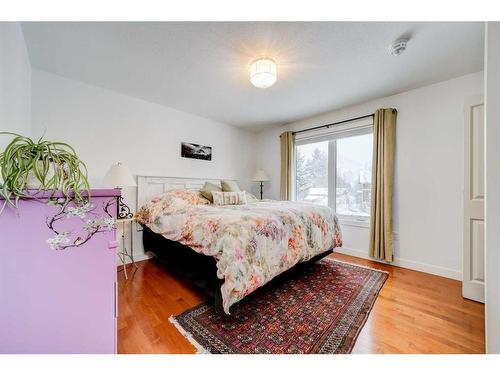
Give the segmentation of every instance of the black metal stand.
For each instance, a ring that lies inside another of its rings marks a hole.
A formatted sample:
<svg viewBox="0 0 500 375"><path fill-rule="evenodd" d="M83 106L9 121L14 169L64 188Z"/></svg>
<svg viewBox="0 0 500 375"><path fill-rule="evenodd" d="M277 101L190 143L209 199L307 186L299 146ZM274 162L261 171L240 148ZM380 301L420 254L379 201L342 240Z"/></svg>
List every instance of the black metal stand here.
<svg viewBox="0 0 500 375"><path fill-rule="evenodd" d="M260 198L262 201L263 197L263 183L261 180L260 185Z"/></svg>
<svg viewBox="0 0 500 375"><path fill-rule="evenodd" d="M118 271L123 271L126 280L128 280L127 263L127 257L131 262L135 269L134 273L138 268L137 264L135 263L133 251L133 241L132 232L133 220L123 220L123 219L118 222L122 224L121 232L122 248L117 254L121 262L123 267ZM130 223L130 247L128 250L125 241L125 229L127 223Z"/></svg>
<svg viewBox="0 0 500 375"><path fill-rule="evenodd" d="M116 218L119 219L129 219L133 217L133 215L129 207L124 203L123 198L121 195L117 197L117 209Z"/></svg>

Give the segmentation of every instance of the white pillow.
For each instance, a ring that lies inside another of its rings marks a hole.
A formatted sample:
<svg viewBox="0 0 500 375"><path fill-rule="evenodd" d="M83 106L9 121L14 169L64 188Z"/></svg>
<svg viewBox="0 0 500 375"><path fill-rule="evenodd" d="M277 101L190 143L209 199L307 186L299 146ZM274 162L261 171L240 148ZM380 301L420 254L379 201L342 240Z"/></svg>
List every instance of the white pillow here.
<svg viewBox="0 0 500 375"><path fill-rule="evenodd" d="M247 200L245 191L233 192L222 192L212 191L213 199L213 204L218 206L227 205L243 205L247 204Z"/></svg>
<svg viewBox="0 0 500 375"><path fill-rule="evenodd" d="M260 200L256 198L255 195L252 194L247 191L245 191L246 195L246 197L247 203L257 202Z"/></svg>

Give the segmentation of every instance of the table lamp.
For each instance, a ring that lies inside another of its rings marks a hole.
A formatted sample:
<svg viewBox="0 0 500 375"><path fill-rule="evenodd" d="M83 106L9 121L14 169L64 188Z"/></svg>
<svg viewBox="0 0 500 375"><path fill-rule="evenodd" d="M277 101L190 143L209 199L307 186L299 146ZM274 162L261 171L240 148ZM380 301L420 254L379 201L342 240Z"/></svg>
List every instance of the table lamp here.
<svg viewBox="0 0 500 375"><path fill-rule="evenodd" d="M263 197L263 182L265 182L269 181L269 178L265 171L264 171L261 169L259 169L254 176L252 180L256 182L260 182L260 198L262 201Z"/></svg>

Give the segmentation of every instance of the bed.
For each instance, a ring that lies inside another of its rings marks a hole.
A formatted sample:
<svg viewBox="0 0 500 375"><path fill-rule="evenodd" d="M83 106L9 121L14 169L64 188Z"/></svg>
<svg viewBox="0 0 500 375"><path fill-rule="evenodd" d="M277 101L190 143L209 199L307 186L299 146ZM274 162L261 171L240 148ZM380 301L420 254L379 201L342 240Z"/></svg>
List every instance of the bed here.
<svg viewBox="0 0 500 375"><path fill-rule="evenodd" d="M143 242L145 251L152 252L158 260L172 271L193 284L209 298L213 298L217 311L229 314L232 306L253 295L255 291L270 287L276 282L327 255L342 244L340 229L335 215L330 208L316 205L266 200L260 201L249 197L247 204L218 206L208 203L198 192L205 181L218 184L220 180L184 179L138 176L138 210L136 216L137 222L143 225Z"/></svg>

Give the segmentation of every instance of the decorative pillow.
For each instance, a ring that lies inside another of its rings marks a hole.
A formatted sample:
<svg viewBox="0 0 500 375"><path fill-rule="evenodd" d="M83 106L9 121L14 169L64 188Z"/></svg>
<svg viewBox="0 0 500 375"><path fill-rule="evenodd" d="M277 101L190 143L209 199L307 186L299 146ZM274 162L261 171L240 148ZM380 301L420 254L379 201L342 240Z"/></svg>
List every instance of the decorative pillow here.
<svg viewBox="0 0 500 375"><path fill-rule="evenodd" d="M210 203L208 200L201 196L199 192L194 190L170 190L161 196L153 198L150 202L142 206L135 215L135 219L142 224L148 224L154 222L159 217L163 215L168 215L182 210L191 205L205 205Z"/></svg>
<svg viewBox="0 0 500 375"><path fill-rule="evenodd" d="M237 182L233 181L223 180L221 181L222 191L225 192L237 192L241 191L241 190L238 185Z"/></svg>
<svg viewBox="0 0 500 375"><path fill-rule="evenodd" d="M212 193L215 192L222 192L222 189L218 186L209 182L205 182L204 186L203 187L200 191L201 195L208 200L213 203L213 198Z"/></svg>
<svg viewBox="0 0 500 375"><path fill-rule="evenodd" d="M245 191L246 195L247 202L256 202L260 200L258 199L257 199L255 195L252 194L247 191Z"/></svg>
<svg viewBox="0 0 500 375"><path fill-rule="evenodd" d="M247 204L246 194L243 190L239 192L213 192L214 205L222 206L223 205L242 205Z"/></svg>

